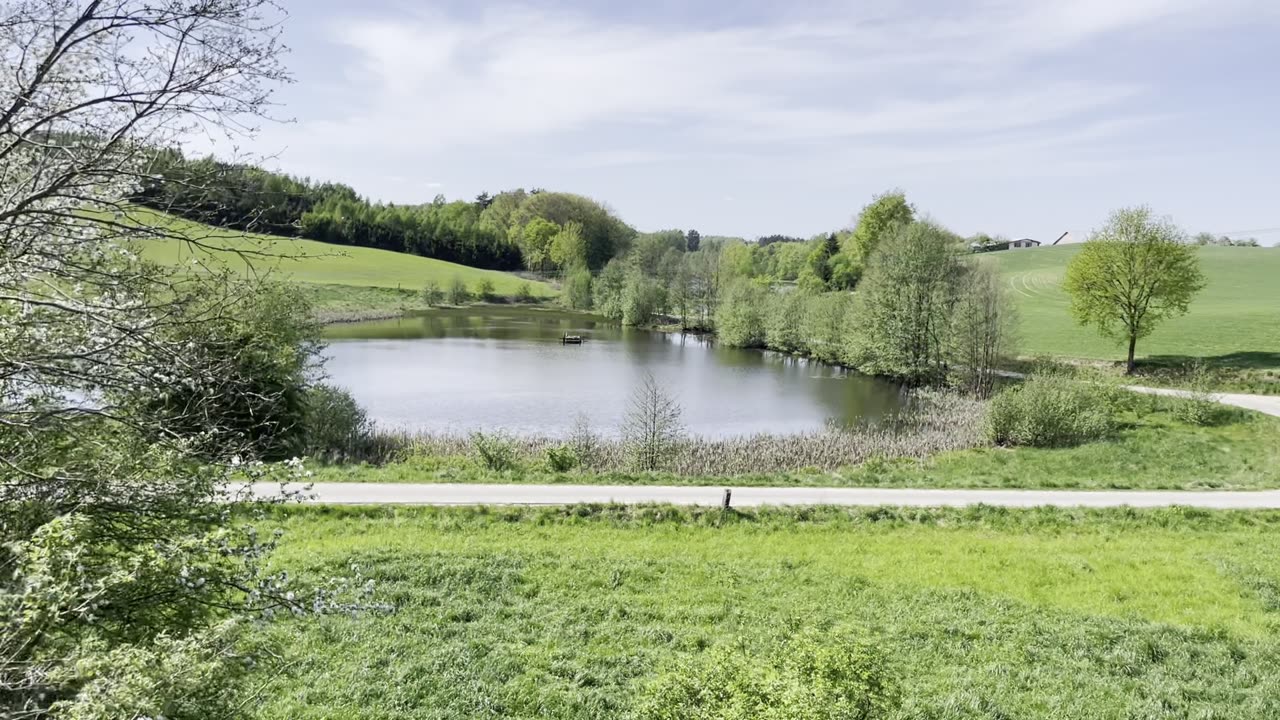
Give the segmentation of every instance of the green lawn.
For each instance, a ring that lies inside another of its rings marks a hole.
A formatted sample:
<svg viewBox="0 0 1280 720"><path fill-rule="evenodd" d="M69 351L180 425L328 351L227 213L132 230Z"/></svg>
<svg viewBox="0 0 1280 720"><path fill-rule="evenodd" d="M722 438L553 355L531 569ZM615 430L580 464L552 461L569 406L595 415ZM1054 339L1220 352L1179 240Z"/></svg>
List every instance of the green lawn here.
<svg viewBox="0 0 1280 720"><path fill-rule="evenodd" d="M1187 425L1161 411L1123 416L1123 428L1114 439L1061 449L989 448L944 453L925 460L906 459L874 461L832 472L806 471L739 476L731 479L736 486L822 486L1122 489L1255 489L1280 487L1280 420L1252 412L1229 412L1222 424L1206 427ZM412 457L383 466L359 465L323 466L316 468L316 481L359 482L435 482L713 485L725 483L724 477L683 476L667 473L634 473L552 472L543 459L525 461L520 470L489 472L473 457ZM1144 405L1149 398L1140 396L1134 400Z"/></svg>
<svg viewBox="0 0 1280 720"><path fill-rule="evenodd" d="M744 514L656 507L554 509L296 509L281 519L285 532L277 562L304 578L322 578L362 568L393 613L288 621L269 631L282 642L281 664L262 671L258 718L639 718L636 708L701 674L727 651L750 668L785 661L790 637L806 635L833 646L855 637L873 647L874 669L896 692L895 710L875 717L951 720L970 718L1200 718L1269 720L1280 716L1280 515L1165 511L955 510L765 510ZM784 709L775 718L812 717Z"/></svg>
<svg viewBox="0 0 1280 720"><path fill-rule="evenodd" d="M161 264L188 265L197 259L224 265L238 272L275 272L294 282L330 286L353 286L361 288L378 288L416 292L433 280L444 290L456 278L461 278L474 293L482 280L489 279L498 295L514 295L525 280L509 273L479 269L415 255L368 248L333 245L307 240L285 238L214 228L142 208L136 208L129 213L132 221L168 227L216 251L212 253L201 251L190 244L171 240L142 241L142 256ZM534 297L551 297L557 292L547 283L528 282ZM238 255L227 250L240 251Z"/></svg>
<svg viewBox="0 0 1280 720"><path fill-rule="evenodd" d="M1139 356L1155 360L1191 357L1205 358L1211 364L1248 368L1280 368L1280 248L1257 248L1199 247L1202 269L1207 279L1207 286L1193 301L1188 315L1163 323L1150 337L1138 343ZM1120 347L1100 337L1094 330L1078 327L1069 314L1069 300L1061 286L1069 260L1081 249L1079 245L999 252L982 255L980 261L994 263L1006 279L1021 315L1021 353L1028 355L1050 355L1075 358L1119 360L1124 356Z"/></svg>

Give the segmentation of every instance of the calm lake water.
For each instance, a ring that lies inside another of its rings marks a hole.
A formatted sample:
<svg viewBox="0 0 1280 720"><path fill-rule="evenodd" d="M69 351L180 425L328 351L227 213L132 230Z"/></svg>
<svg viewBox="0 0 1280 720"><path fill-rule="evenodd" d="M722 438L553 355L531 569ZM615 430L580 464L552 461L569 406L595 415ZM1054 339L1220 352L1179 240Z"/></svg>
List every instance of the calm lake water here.
<svg viewBox="0 0 1280 720"><path fill-rule="evenodd" d="M900 407L903 399L898 386L817 363L773 353L719 347L708 339L624 328L592 317L525 308L442 310L407 318L332 326L328 331L327 370L332 382L348 389L381 426L441 432L501 429L512 433L558 435L569 429L580 412L601 432L616 432L633 389L650 373L682 406L684 426L693 434L721 437L762 433L789 433L820 429L828 422L874 422ZM562 345L565 333L587 337L583 345Z"/></svg>

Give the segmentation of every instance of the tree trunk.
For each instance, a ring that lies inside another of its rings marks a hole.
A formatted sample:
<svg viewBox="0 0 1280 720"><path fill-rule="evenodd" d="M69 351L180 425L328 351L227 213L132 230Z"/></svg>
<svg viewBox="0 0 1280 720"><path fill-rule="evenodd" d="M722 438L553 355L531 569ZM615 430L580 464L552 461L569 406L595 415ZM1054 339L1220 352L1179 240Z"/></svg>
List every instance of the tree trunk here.
<svg viewBox="0 0 1280 720"><path fill-rule="evenodd" d="M1135 370L1135 359L1136 339L1136 335L1131 335L1129 341L1129 345L1127 362L1126 375L1132 375Z"/></svg>

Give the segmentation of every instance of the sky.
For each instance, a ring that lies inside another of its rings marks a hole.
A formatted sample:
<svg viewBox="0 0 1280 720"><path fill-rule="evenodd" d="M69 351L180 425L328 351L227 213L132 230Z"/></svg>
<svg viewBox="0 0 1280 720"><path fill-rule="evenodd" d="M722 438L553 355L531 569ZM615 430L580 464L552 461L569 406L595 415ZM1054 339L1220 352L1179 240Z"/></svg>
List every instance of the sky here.
<svg viewBox="0 0 1280 720"><path fill-rule="evenodd" d="M1116 208L1145 203L1191 232L1242 233L1271 244L1280 241L1280 3L1275 0L862 0L855 2L750 0L617 2L613 0L566 0L532 3L282 0L289 14L283 33L295 82L278 91L276 115L290 122L270 123L243 150L271 157L264 164L293 174L342 182L374 200L412 204L519 187L572 191L601 200L641 231L696 228L704 235L809 235L849 225L874 194L900 187L921 213L965 235L981 232L1051 241L1064 231L1087 235Z"/></svg>

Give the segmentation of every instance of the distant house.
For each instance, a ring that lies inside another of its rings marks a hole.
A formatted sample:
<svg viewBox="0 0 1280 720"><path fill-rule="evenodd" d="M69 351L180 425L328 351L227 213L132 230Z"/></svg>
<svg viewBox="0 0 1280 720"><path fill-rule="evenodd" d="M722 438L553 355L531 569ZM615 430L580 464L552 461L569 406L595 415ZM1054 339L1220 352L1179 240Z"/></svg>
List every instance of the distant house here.
<svg viewBox="0 0 1280 720"><path fill-rule="evenodd" d="M970 245L972 252L993 252L1021 248L1029 248L1041 246L1041 242L1028 238L1024 238L1016 240L1005 240L982 243L983 242L975 242Z"/></svg>

